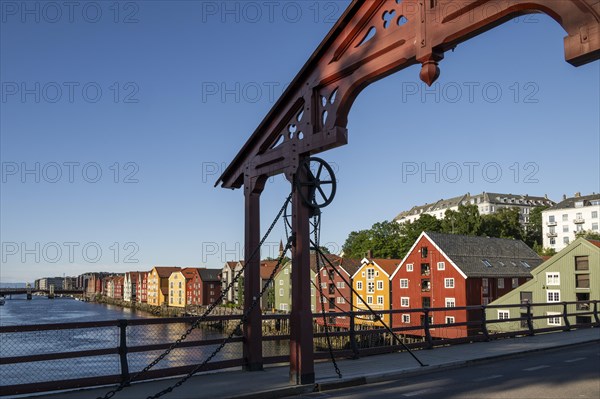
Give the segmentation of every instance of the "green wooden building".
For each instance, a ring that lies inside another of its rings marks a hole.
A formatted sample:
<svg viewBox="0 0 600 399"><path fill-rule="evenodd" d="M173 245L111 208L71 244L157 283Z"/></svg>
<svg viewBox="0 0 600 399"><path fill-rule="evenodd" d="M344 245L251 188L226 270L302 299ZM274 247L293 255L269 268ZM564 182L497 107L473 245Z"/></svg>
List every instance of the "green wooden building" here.
<svg viewBox="0 0 600 399"><path fill-rule="evenodd" d="M531 271L533 278L529 281L489 304L492 305L527 304L549 304L545 306L531 306L532 316L549 316L534 321L535 329L542 328L564 326L565 322L562 316L564 309L562 302L600 300L600 241L596 241L578 238L554 256ZM487 309L486 314L487 320L492 320L525 317L528 311L525 307L519 307ZM522 330L527 327L526 321L517 321L502 323L491 323L487 326L490 332L498 331L513 331ZM593 314L568 316L568 320L571 325L577 323L590 323L594 322ZM567 305L567 313L585 313L593 310L593 306L587 304Z"/></svg>

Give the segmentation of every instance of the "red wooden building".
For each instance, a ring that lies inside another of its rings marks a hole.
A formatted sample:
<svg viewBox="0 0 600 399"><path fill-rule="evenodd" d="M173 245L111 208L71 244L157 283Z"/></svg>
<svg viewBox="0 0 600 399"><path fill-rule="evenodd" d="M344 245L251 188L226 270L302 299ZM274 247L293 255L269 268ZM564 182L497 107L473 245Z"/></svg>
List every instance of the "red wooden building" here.
<svg viewBox="0 0 600 399"><path fill-rule="evenodd" d="M531 270L542 263L542 259L522 241L518 240L424 232L417 240L391 277L392 289L392 309L445 308L487 304L522 284L531 278ZM481 320L481 311L447 311L431 311L429 320L430 324L446 324ZM407 312L393 315L393 327L420 326L424 323L424 314ZM434 327L430 334L435 338L454 338L467 336L467 326ZM407 335L423 336L423 329L407 331Z"/></svg>
<svg viewBox="0 0 600 399"><path fill-rule="evenodd" d="M139 303L147 303L147 284L148 272L139 272L136 287L136 301Z"/></svg>
<svg viewBox="0 0 600 399"><path fill-rule="evenodd" d="M352 295L351 288L347 283L352 284L352 276L361 266L361 261L357 259L351 259L341 258L335 255L326 255L333 266L343 275L344 279L326 261L321 261L320 273L323 293L326 299L324 304L320 299L320 292L316 288L316 313L321 315L323 304L326 312L350 312L352 307ZM333 327L350 328L350 317L346 316L338 316L336 317L327 317L327 324ZM318 287L318 275L314 276L314 287ZM322 325L323 321L322 317L316 317L317 324ZM313 261L313 256L311 256L311 264Z"/></svg>

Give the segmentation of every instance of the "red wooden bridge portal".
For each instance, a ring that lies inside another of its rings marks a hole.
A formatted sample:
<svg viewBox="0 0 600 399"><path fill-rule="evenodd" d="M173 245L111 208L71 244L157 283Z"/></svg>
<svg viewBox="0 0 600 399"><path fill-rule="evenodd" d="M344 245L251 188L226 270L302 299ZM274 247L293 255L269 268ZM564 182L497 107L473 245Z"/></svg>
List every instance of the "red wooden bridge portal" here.
<svg viewBox="0 0 600 399"><path fill-rule="evenodd" d="M348 143L347 120L349 111L358 94L369 84L415 64L421 64L420 78L430 86L440 75L439 64L445 52L473 37L521 15L533 13L546 13L562 26L567 34L564 40L565 60L574 66L580 66L600 58L600 0L354 0L215 184L232 189L244 187L245 203L245 253L247 264L245 278L245 304L247 308L260 291L259 258L249 259L250 253L258 246L260 237L260 196L268 177L284 173L290 182L306 178L307 170L298 167L307 157ZM308 196L309 188L292 184L292 224L296 237L292 250L293 262L290 355L290 380L301 385L314 382L312 318L310 308L310 273L309 269L311 208L301 199ZM244 325L244 348L245 370L262 370L261 312L257 307L250 314L250 321Z"/></svg>

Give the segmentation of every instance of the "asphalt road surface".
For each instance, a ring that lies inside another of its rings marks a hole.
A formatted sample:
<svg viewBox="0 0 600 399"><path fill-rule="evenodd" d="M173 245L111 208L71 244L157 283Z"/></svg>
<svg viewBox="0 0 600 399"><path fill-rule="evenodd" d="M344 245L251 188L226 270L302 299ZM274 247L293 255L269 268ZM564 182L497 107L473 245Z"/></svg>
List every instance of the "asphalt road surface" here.
<svg viewBox="0 0 600 399"><path fill-rule="evenodd" d="M380 398L448 399L457 398L488 399L547 399L551 398L570 399L587 398L600 399L600 345L595 343L573 347L535 353L516 358L481 364L417 376L403 378L398 380L298 396L295 398Z"/></svg>

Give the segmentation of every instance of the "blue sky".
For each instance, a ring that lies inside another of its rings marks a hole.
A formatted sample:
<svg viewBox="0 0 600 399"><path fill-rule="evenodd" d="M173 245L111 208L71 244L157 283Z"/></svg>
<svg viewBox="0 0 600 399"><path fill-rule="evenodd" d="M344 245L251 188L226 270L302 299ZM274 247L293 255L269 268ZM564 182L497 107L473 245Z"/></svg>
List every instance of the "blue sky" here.
<svg viewBox="0 0 600 399"><path fill-rule="evenodd" d="M7 282L99 270L146 270L156 265L220 267L223 261L243 257L243 192L213 188L214 182L326 34L348 2L275 2L271 11L265 2L254 2L142 1L124 2L83 2L74 10L45 8L45 2L2 2L0 49L1 110L0 115L2 172L1 219L2 263L0 281ZM599 62L576 68L564 61L563 28L546 16L536 15L511 21L456 48L441 63L442 74L433 92L426 92L415 66L371 85L357 98L349 117L349 144L321 155L335 167L339 181L337 198L323 214L322 240L333 249L341 246L350 231L366 228L412 206L466 193L498 192L546 195L555 200L577 192L600 192ZM263 194L262 224L268 226L290 189L283 177L274 177ZM284 234L279 226L268 241L268 257ZM33 10L6 8L8 3ZM423 168L435 172L421 175Z"/></svg>

